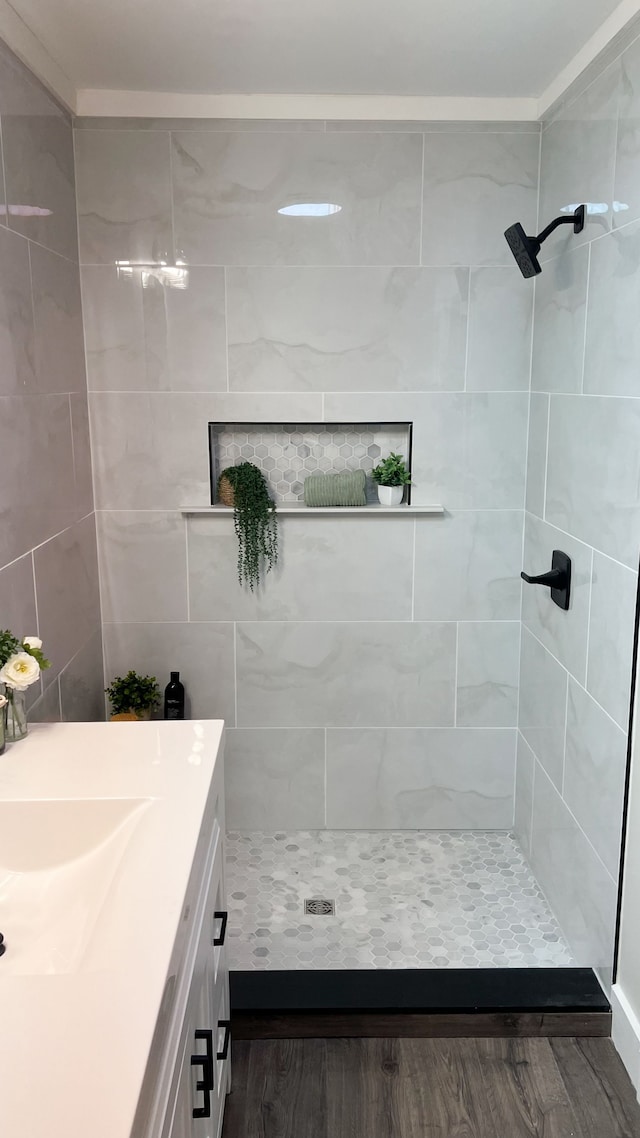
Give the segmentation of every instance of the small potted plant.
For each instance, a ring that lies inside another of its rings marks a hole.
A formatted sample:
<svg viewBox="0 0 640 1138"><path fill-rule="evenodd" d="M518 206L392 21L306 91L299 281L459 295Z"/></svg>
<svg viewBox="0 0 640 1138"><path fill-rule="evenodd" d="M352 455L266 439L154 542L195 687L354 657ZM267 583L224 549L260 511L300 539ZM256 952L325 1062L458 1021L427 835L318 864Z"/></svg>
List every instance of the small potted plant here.
<svg viewBox="0 0 640 1138"><path fill-rule="evenodd" d="M111 704L111 721L126 721L149 720L152 712L158 705L160 700L160 689L155 676L142 676L131 670L123 677L115 677L112 682L105 690Z"/></svg>
<svg viewBox="0 0 640 1138"><path fill-rule="evenodd" d="M404 486L411 484L411 475L404 461L403 456L391 452L391 454L372 470L372 477L378 486L378 497L381 504L387 506L397 506L401 504L404 496Z"/></svg>
<svg viewBox="0 0 640 1138"><path fill-rule="evenodd" d="M278 554L276 507L270 495L264 474L252 463L244 462L224 470L218 480L218 493L221 504L233 508L235 531L238 538L238 577L241 585L246 584L252 591L260 584L263 574L269 572L276 563Z"/></svg>

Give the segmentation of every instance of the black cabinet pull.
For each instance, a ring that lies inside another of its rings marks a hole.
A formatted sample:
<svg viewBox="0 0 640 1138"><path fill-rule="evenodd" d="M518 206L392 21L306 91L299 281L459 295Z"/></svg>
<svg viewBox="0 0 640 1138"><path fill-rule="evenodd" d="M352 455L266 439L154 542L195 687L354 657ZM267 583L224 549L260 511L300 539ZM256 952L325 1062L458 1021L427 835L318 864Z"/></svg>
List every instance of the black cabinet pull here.
<svg viewBox="0 0 640 1138"><path fill-rule="evenodd" d="M192 1108L192 1115L194 1119L211 1117L211 1102L210 1093L214 1085L213 1058L213 1034L211 1030L195 1030L195 1041L202 1040L206 1041L206 1055L192 1054L190 1062L192 1067L201 1066L203 1078L196 1081L196 1091L203 1093L203 1106Z"/></svg>
<svg viewBox="0 0 640 1138"><path fill-rule="evenodd" d="M228 920L228 912L224 911L216 911L214 914L214 921L219 920L221 921L220 931L219 936L214 936L213 942L213 946L223 946L225 942L226 932Z"/></svg>
<svg viewBox="0 0 640 1138"><path fill-rule="evenodd" d="M231 1033L231 1020L220 1020L218 1023L218 1029L224 1029L224 1037L222 1049L216 1054L217 1060L226 1060L228 1056Z"/></svg>

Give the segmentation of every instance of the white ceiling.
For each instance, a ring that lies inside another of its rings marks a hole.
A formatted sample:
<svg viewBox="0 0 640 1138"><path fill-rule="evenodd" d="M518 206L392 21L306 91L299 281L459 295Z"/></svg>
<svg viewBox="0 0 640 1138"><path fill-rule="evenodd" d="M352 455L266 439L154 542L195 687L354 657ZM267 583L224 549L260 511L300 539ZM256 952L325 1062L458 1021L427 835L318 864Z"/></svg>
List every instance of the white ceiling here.
<svg viewBox="0 0 640 1138"><path fill-rule="evenodd" d="M116 90L215 93L272 93L476 96L539 96L619 4L617 0L323 0L151 0L12 0L12 6L77 88L100 88Z"/></svg>

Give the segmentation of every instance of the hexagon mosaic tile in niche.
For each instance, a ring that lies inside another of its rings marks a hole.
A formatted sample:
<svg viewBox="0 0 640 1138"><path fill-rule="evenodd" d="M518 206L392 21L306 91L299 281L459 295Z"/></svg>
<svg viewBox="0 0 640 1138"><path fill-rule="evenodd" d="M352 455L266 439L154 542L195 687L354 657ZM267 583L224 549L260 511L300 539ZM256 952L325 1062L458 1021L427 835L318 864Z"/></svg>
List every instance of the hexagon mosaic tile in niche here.
<svg viewBox="0 0 640 1138"><path fill-rule="evenodd" d="M314 832L236 833L228 834L227 881L229 916L229 966L233 969L303 969L571 967L573 962L565 940L513 837L506 833L445 831L379 832L318 831ZM330 899L335 902L335 915L308 915L304 901Z"/></svg>
<svg viewBox="0 0 640 1138"><path fill-rule="evenodd" d="M252 462L263 471L276 501L302 501L304 479L309 476L352 469L364 469L368 476L381 459L392 451L398 452L409 458L410 424L271 424L229 423L211 425L212 479L215 486L219 473L227 467L245 461ZM367 498L376 501L375 485L367 477Z"/></svg>

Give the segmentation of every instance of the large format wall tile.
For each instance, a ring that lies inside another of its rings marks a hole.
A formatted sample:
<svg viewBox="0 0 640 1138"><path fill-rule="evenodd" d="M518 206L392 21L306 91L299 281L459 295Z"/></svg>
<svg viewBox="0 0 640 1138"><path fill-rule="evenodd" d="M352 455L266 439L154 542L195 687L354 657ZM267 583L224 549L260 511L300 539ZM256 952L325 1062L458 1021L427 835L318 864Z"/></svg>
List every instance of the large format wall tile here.
<svg viewBox="0 0 640 1138"><path fill-rule="evenodd" d="M164 282L152 269L133 268L125 273L112 265L84 266L82 274L89 389L123 391L161 390L166 391L217 391L227 389L224 270L215 268L188 268L185 288Z"/></svg>
<svg viewBox="0 0 640 1138"><path fill-rule="evenodd" d="M193 505L204 506L210 504L208 444L208 423L213 417L211 399L204 395L180 395L165 393L121 393L93 392L90 397L93 456L97 507L103 509L174 509Z"/></svg>
<svg viewBox="0 0 640 1138"><path fill-rule="evenodd" d="M462 390L464 386L467 321L468 271L460 269L357 268L252 268L227 271L230 387L243 391L330 390ZM486 315L486 303L478 315Z"/></svg>
<svg viewBox="0 0 640 1138"><path fill-rule="evenodd" d="M525 509L540 518L544 518L549 407L549 395L532 392L530 398L529 421L529 431L527 457L526 498Z"/></svg>
<svg viewBox="0 0 640 1138"><path fill-rule="evenodd" d="M640 449L637 444L640 433L640 401L633 399L594 397L565 396L552 396L549 436L546 513L547 520L617 560L636 569L640 545Z"/></svg>
<svg viewBox="0 0 640 1138"><path fill-rule="evenodd" d="M596 552L594 556L590 614L587 689L611 717L626 731L629 721L629 703L631 672L633 660L633 640L636 598L638 583L638 574Z"/></svg>
<svg viewBox="0 0 640 1138"><path fill-rule="evenodd" d="M35 600L32 557L30 553L0 570L0 623L2 628L9 628L16 636L37 635L37 618Z"/></svg>
<svg viewBox="0 0 640 1138"><path fill-rule="evenodd" d="M319 829L325 826L325 731L311 730L231 730L226 735L225 772L226 822L229 829L256 831Z"/></svg>
<svg viewBox="0 0 640 1138"><path fill-rule="evenodd" d="M585 678L588 628L592 552L590 548L527 513L525 523L524 569L531 576L550 570L553 549L564 550L572 560L571 608L567 613L552 602L549 589L540 586L524 584L523 589L522 618L525 625L559 662L581 681Z"/></svg>
<svg viewBox="0 0 640 1138"><path fill-rule="evenodd" d="M522 737L536 756L557 788L561 793L563 784L567 689L567 672L525 627L522 631L522 640L520 670L520 694L518 724Z"/></svg>
<svg viewBox="0 0 640 1138"><path fill-rule="evenodd" d="M535 306L531 385L533 391L568 392L581 392L582 386L589 252L589 246L570 247L563 256L557 257L544 265L544 271L535 280Z"/></svg>
<svg viewBox="0 0 640 1138"><path fill-rule="evenodd" d="M34 553L34 565L39 631L47 655L53 666L42 675L46 687L95 631L100 608L95 523L94 517L90 516L39 547Z"/></svg>
<svg viewBox="0 0 640 1138"><path fill-rule="evenodd" d="M424 186L422 256L424 265L512 265L512 257L502 233L508 225L519 220L527 231L535 230L539 151L539 139L536 135L518 134L458 134L425 135Z"/></svg>
<svg viewBox="0 0 640 1138"><path fill-rule="evenodd" d="M455 628L454 624L374 623L239 623L237 629L238 725L244 727L385 726L453 726L455 655Z"/></svg>
<svg viewBox="0 0 640 1138"><path fill-rule="evenodd" d="M466 385L466 390L529 390L533 303L533 295L530 282L523 279L518 268L480 268L471 271L470 290L468 355Z"/></svg>
<svg viewBox="0 0 640 1138"><path fill-rule="evenodd" d="M121 260L127 264L173 261L171 222L170 149L169 132L82 131L76 134L77 191L80 259L83 264L108 264Z"/></svg>
<svg viewBox="0 0 640 1138"><path fill-rule="evenodd" d="M105 717L104 672L103 666L102 633L99 628L74 657L60 674L58 678L60 693L61 719L66 722L74 721L102 721Z"/></svg>
<svg viewBox="0 0 640 1138"><path fill-rule="evenodd" d="M80 285L77 266L56 254L34 245L30 250L35 328L35 360L38 388L42 392L81 392L86 389L85 356Z"/></svg>
<svg viewBox="0 0 640 1138"><path fill-rule="evenodd" d="M123 675L131 668L144 674L155 675L162 690L168 682L170 670L178 670L186 690L186 716L190 718L223 718L230 727L235 726L234 661L234 629L231 623L144 623L140 624L104 624L105 668L107 683L116 675Z"/></svg>
<svg viewBox="0 0 640 1138"><path fill-rule="evenodd" d="M533 801L535 756L519 731L518 733L516 761L514 833L528 859L531 855L532 819Z"/></svg>
<svg viewBox="0 0 640 1138"><path fill-rule="evenodd" d="M404 829L477 829L510 828L513 820L513 796L515 732L508 730L331 730L327 732L327 828Z"/></svg>
<svg viewBox="0 0 640 1138"><path fill-rule="evenodd" d="M231 519L194 517L188 520L189 609L193 620L285 620L302 621L411 620L411 607L414 521L410 518L306 517L280 517L279 524L280 561L267 577L263 587L253 593L240 587L237 576L238 542Z"/></svg>
<svg viewBox="0 0 640 1138"><path fill-rule="evenodd" d="M93 483L88 400L86 392L81 393L70 393L69 399L73 445L73 461L75 492L76 515L78 520L94 510Z"/></svg>
<svg viewBox="0 0 640 1138"><path fill-rule="evenodd" d="M543 132L542 139L540 194L540 226L544 226L569 206L587 202L605 210L588 213L583 233L576 236L570 226L562 227L545 243L542 257L554 256L571 246L584 243L611 229L618 101L620 88L621 67L618 59L576 100L569 104Z"/></svg>
<svg viewBox="0 0 640 1138"><path fill-rule="evenodd" d="M105 512L97 513L98 544L100 565L103 618L105 622L160 622L183 621L188 619L187 561L185 521L181 514L159 511Z"/></svg>
<svg viewBox="0 0 640 1138"><path fill-rule="evenodd" d="M208 506L211 500L209 464L208 422L231 420L282 421L290 416L295 421L318 421L321 417L321 397L304 395L283 397L275 395L254 396L235 394L94 392L90 396L96 507L102 509L177 509L193 506Z"/></svg>
<svg viewBox="0 0 640 1138"><path fill-rule="evenodd" d="M616 885L543 770L538 764L535 773L532 850L532 868L568 939L577 965L589 967L610 969L615 934L617 890Z"/></svg>
<svg viewBox="0 0 640 1138"><path fill-rule="evenodd" d="M566 762L563 796L567 804L611 875L617 877L619 864L626 764L626 733L616 726L580 685L570 678L567 717Z"/></svg>
<svg viewBox="0 0 640 1138"><path fill-rule="evenodd" d="M441 519L417 518L416 530L415 591L415 620L517 620L520 615L521 592L520 571L522 567L522 514L518 511L487 510L454 512Z"/></svg>
<svg viewBox="0 0 640 1138"><path fill-rule="evenodd" d="M414 424L412 470L413 478L412 501L416 504L442 503L448 509L522 509L524 498L528 396L526 392L473 393L380 394L360 395L328 393L324 400L326 419L341 422L411 420Z"/></svg>
<svg viewBox="0 0 640 1138"><path fill-rule="evenodd" d="M56 534L76 520L75 491L69 399L64 395L8 397L0 398L0 449L4 472L0 484L0 565L5 564Z"/></svg>
<svg viewBox="0 0 640 1138"><path fill-rule="evenodd" d="M592 244L591 253L584 380L584 392L591 394L640 396L640 377L638 369L638 360L640 353L640 331L637 316L640 303L640 223L636 223L608 235L603 239Z"/></svg>
<svg viewBox="0 0 640 1138"><path fill-rule="evenodd" d="M278 264L409 265L418 263L419 251L422 136L418 134L289 134L211 133L192 131L173 134L173 172L176 245L190 263L240 265ZM301 200L339 204L341 211L322 218L279 215L279 208Z"/></svg>
<svg viewBox="0 0 640 1138"><path fill-rule="evenodd" d="M29 265L29 246L21 237L0 226L0 396L25 394L35 390L35 369L34 328L31 285Z"/></svg>
<svg viewBox="0 0 640 1138"><path fill-rule="evenodd" d="M520 623L503 621L479 622L463 622L458 625L458 653L456 725L460 727L515 727L517 722L518 686L518 666L520 635Z"/></svg>
<svg viewBox="0 0 640 1138"><path fill-rule="evenodd" d="M619 205L618 211L614 213L613 222L614 226L623 224L640 216L640 186L638 175L640 168L640 41L636 40L624 53L621 60L622 76L619 104L619 109L614 192L614 199Z"/></svg>
<svg viewBox="0 0 640 1138"><path fill-rule="evenodd" d="M3 51L0 81L0 109L7 205L36 207L40 213L10 212L8 222L10 228L37 243L77 261L77 240L73 134L70 119L18 62Z"/></svg>

